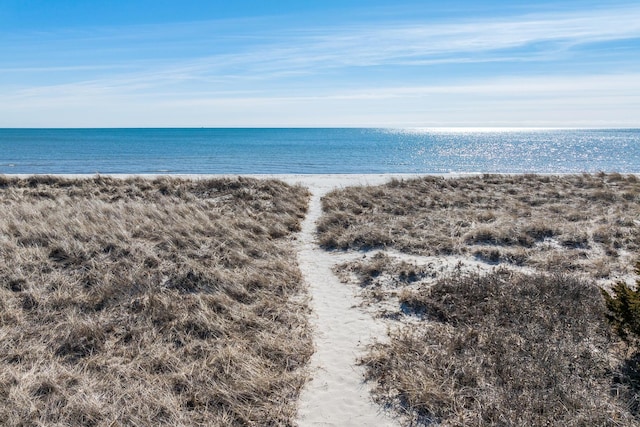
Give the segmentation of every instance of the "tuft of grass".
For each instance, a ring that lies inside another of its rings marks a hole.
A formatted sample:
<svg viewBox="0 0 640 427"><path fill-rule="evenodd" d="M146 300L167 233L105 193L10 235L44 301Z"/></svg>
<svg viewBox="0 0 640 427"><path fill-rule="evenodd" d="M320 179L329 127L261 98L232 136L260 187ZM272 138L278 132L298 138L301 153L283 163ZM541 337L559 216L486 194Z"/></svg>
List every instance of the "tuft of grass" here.
<svg viewBox="0 0 640 427"><path fill-rule="evenodd" d="M124 180L102 177L81 180L36 176L24 179L2 177L0 181L0 371L0 423L6 425L293 425L297 398L306 379L305 367L313 350L301 277L289 244L293 232L298 231L309 199L307 190L277 181L238 178L195 181L169 178Z"/></svg>

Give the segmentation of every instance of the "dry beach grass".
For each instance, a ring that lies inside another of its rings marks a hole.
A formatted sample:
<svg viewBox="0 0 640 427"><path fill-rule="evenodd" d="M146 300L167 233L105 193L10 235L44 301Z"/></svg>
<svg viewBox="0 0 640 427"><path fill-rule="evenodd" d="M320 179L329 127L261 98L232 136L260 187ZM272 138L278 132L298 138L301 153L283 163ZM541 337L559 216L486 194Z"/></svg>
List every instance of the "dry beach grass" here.
<svg viewBox="0 0 640 427"><path fill-rule="evenodd" d="M490 175L451 179L432 177L414 180L394 180L387 185L367 187L352 187L330 193L323 200L324 215L318 225L320 244L329 249L353 249L394 248L405 252L424 255L465 255L492 263L503 263L561 272L568 271L583 272L593 277L604 278L632 272L634 263L629 255L640 250L640 234L637 229L640 212L640 182L634 175L586 175L546 176L525 175L507 176Z"/></svg>
<svg viewBox="0 0 640 427"><path fill-rule="evenodd" d="M297 398L305 381L305 368L312 352L306 298L291 241L307 208L308 190L276 181L241 178L204 180L95 178L78 180L46 177L0 178L0 421L3 425L294 425ZM389 339L373 345L362 361L376 389L376 400L400 412L407 424L477 425L638 425L638 365L609 331L598 286L631 276L640 244L640 181L631 175L584 175L560 176L478 176L450 179L431 177L335 191L323 198L325 212L318 225L318 236L325 249L382 250L338 267L341 278L358 284L367 303L390 323Z"/></svg>
<svg viewBox="0 0 640 427"><path fill-rule="evenodd" d="M0 177L0 425L293 425L297 398L306 378L304 368L313 350L301 277L289 243L307 209L308 190L273 180L223 179L193 181L164 178L149 180L137 178L123 180L100 177L79 180L45 177L23 179Z"/></svg>
<svg viewBox="0 0 640 427"><path fill-rule="evenodd" d="M319 224L319 239L326 248L367 250L381 247L380 253L336 267L343 280L358 284L366 303L378 309L390 324L388 340L374 344L362 361L375 388L376 401L397 411L409 425L506 425L533 426L555 425L592 426L638 425L638 372L636 359L610 331L599 287L631 274L639 248L640 182L633 176L599 174L560 176L482 176L448 179L430 177L373 187L346 188L327 195L323 201L325 213ZM482 268L462 267L468 263Z"/></svg>

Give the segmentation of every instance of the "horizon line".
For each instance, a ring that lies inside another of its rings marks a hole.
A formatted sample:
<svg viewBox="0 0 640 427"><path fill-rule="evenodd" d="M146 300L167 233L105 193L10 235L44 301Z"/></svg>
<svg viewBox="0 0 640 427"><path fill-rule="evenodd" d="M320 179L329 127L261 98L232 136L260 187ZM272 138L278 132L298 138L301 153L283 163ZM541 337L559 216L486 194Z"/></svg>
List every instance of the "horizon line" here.
<svg viewBox="0 0 640 427"><path fill-rule="evenodd" d="M169 130L196 130L203 129L212 130L216 129L225 130L230 130L234 129L241 130L264 130L271 129L275 130L294 129L367 129L396 130L409 130L429 132L430 131L472 131L476 132L489 131L542 131L565 130L640 130L640 125L636 126L476 126L478 125L468 126L375 126L357 125L349 126L342 125L338 126L120 126L86 126L70 127L66 126L54 127L47 126L37 127L0 127L0 130L160 130L164 129Z"/></svg>

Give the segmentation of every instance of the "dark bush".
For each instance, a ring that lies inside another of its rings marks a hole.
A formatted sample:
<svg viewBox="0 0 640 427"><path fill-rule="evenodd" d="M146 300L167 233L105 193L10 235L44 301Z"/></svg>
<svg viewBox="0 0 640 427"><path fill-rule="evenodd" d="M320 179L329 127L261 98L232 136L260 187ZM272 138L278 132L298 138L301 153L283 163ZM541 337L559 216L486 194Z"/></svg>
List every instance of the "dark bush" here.
<svg viewBox="0 0 640 427"><path fill-rule="evenodd" d="M640 290L633 289L623 282L618 282L613 288L611 294L604 290L602 291L608 310L607 318L611 323L619 335L626 341L640 338ZM640 262L636 266L636 273L640 275ZM636 282L636 289L640 283Z"/></svg>

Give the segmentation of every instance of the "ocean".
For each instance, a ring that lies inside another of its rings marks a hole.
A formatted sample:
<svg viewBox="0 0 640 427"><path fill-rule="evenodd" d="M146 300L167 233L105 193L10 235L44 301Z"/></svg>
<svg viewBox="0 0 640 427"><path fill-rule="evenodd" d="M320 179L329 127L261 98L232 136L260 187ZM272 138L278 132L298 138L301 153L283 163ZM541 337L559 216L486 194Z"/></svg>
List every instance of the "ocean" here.
<svg viewBox="0 0 640 427"><path fill-rule="evenodd" d="M288 174L443 173L452 172L517 173L621 172L640 173L640 129L564 129L433 129L307 128L275 129L239 128L163 129L0 129L0 174Z"/></svg>

